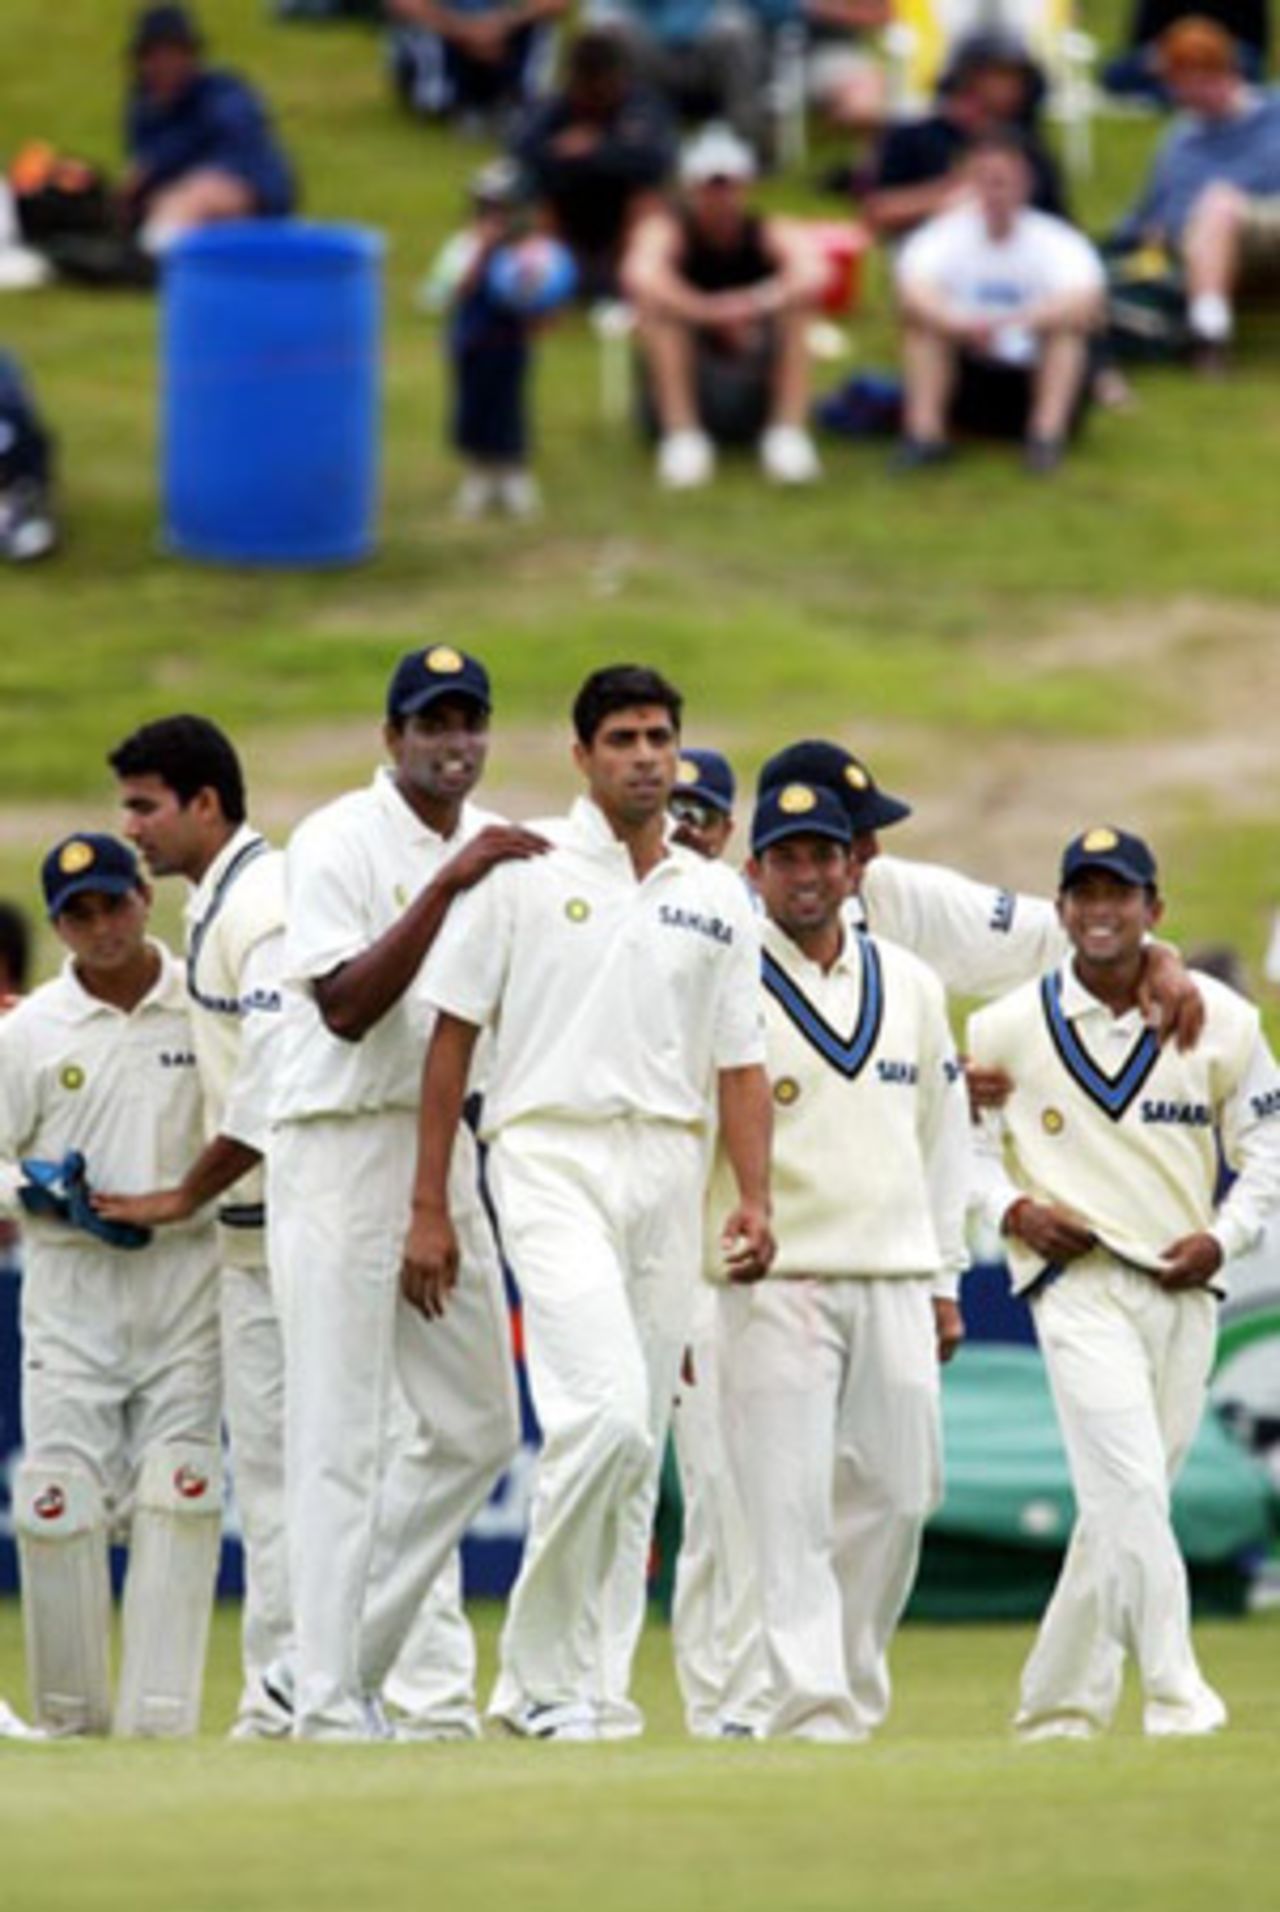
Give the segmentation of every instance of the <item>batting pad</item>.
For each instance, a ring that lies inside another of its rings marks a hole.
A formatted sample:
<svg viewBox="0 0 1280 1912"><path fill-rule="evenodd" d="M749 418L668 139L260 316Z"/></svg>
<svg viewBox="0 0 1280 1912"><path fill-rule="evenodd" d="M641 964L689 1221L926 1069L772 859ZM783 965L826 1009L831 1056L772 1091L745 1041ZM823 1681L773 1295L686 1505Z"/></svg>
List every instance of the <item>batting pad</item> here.
<svg viewBox="0 0 1280 1912"><path fill-rule="evenodd" d="M191 1735L198 1729L214 1583L219 1553L222 1488L221 1455L214 1443L190 1441L163 1444L146 1451L140 1471L131 1530L123 1612L123 1660L114 1725L116 1735L171 1737Z"/></svg>
<svg viewBox="0 0 1280 1912"><path fill-rule="evenodd" d="M23 1615L28 1674L34 1716L39 1725L58 1735L107 1733L110 1726L110 1589L105 1511L101 1491L93 1474L72 1460L43 1462L27 1458L18 1466L12 1495L21 1573Z"/></svg>

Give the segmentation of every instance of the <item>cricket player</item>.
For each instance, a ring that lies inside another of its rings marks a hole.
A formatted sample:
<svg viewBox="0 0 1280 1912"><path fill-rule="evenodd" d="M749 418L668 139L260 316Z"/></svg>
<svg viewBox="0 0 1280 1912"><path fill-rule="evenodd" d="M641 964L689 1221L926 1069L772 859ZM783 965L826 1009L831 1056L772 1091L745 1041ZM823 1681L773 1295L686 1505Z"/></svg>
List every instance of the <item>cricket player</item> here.
<svg viewBox="0 0 1280 1912"><path fill-rule="evenodd" d="M175 1187L102 1202L102 1211L117 1220L158 1228L184 1221L216 1200L222 1263L221 1299L225 1409L245 1553L245 1595L242 1625L243 1684L232 1738L280 1737L291 1731L292 1623L288 1588L283 1461L284 1367L282 1340L267 1267L262 1159L266 1147L272 1037L280 1022L284 910L283 859L247 821L244 778L229 739L203 716L179 715L144 724L111 752L128 836L153 877L180 876L190 885L184 909L187 991L208 1136Z"/></svg>
<svg viewBox="0 0 1280 1912"><path fill-rule="evenodd" d="M384 738L391 761L366 789L345 795L303 821L288 845L286 868L285 1004L275 1059L274 1124L268 1154L268 1214L273 1274L282 1288L287 1364L286 1451L297 1668L297 1736L332 1741L385 1736L371 1698L379 1694L433 1582L517 1446L519 1427L506 1304L497 1252L480 1198L473 1137L465 1130L456 1152L450 1195L462 1244L463 1273L447 1320L431 1321L398 1299L400 1251L411 1192L423 1055L431 1019L410 1001L411 985L452 904L498 863L540 855L542 839L481 812L467 800L485 766L491 703L489 679L481 663L447 645L405 655L388 685ZM397 1378L412 1414L410 1429L384 1465Z"/></svg>
<svg viewBox="0 0 1280 1912"><path fill-rule="evenodd" d="M858 893L850 902L850 920L914 952L939 976L950 993L983 997L997 996L1036 976L1062 959L1067 946L1053 901L983 884L951 869L883 852L878 833L908 818L911 806L880 788L867 765L840 745L821 740L806 740L785 748L767 761L759 774L759 793L797 780L833 789L847 805L854 829L854 846L862 872ZM1144 1012L1158 1026L1162 1041L1172 1034L1181 1047L1194 1045L1202 1017L1200 997L1176 950L1151 940L1144 948L1140 989ZM977 1093L985 1096L988 1087L978 1080Z"/></svg>
<svg viewBox="0 0 1280 1912"><path fill-rule="evenodd" d="M767 1715L768 1673L759 1619L751 1539L724 1446L715 1340L715 1290L703 1281L698 1287L672 1423L683 1501L682 1537L675 1572L671 1625L674 1660L689 1732L698 1737L751 1738L762 1732ZM736 783L731 764L720 752L684 745L667 809L675 826L672 839L715 861L725 855L733 833Z"/></svg>
<svg viewBox="0 0 1280 1912"><path fill-rule="evenodd" d="M888 1647L914 1582L924 1524L941 1500L939 1368L963 1338L956 1290L967 1259L964 1225L971 1181L968 1104L939 980L912 954L844 923L845 900L861 878L849 814L833 791L793 781L763 793L754 812L749 873L765 912L763 972L769 1072L774 1104L774 1227L779 1248L765 1281L752 1288L728 1287L718 1297L719 1374L728 1451L750 1528L771 1684L770 1735L821 1741L858 1741L883 1722L889 1707ZM722 1205L722 1165L717 1159L710 1206ZM721 1284L724 1272L711 1255L705 1272Z"/></svg>
<svg viewBox="0 0 1280 1912"><path fill-rule="evenodd" d="M105 1219L93 1205L92 1186L142 1192L175 1181L203 1144L203 1111L181 967L147 932L150 897L130 849L109 837L84 831L57 844L43 861L42 882L49 916L69 955L61 973L0 1019L0 1194L24 1215L23 1414L27 1454L17 1470L13 1498L22 1581L28 1669L36 1723L54 1734L186 1735L197 1731L220 1530L218 1259L212 1216L202 1211L156 1236ZM108 1540L129 1542L121 1673L112 1704Z"/></svg>
<svg viewBox="0 0 1280 1912"><path fill-rule="evenodd" d="M1002 1111L986 1113L985 1206L1007 1241L1015 1289L1029 1296L1067 1452L1078 1512L1063 1572L1023 1675L1015 1728L1023 1739L1088 1738L1109 1725L1119 1699L1126 1653L1133 1653L1142 1685L1144 1730L1151 1736L1202 1735L1224 1726L1227 1708L1202 1676L1192 1645L1187 1577L1170 1520L1170 1491L1200 1421L1215 1344L1216 1302L1233 1257L1254 1244L1280 1199L1280 1077L1253 1006L1208 975L1195 977L1205 1005L1205 1031L1190 1053L1160 1045L1141 1017L1138 992L1145 942L1162 915L1155 859L1145 841L1116 827L1098 826L1073 839L1063 854L1057 906L1071 953L1059 966L973 1016L969 1047L980 1064L1005 1070L1015 1086ZM1220 1154L1238 1177L1219 1203Z"/></svg>
<svg viewBox="0 0 1280 1912"><path fill-rule="evenodd" d="M643 1625L645 1546L699 1262L707 1136L718 1115L735 1196L720 1239L730 1274L747 1280L764 1271L772 1252L768 1190L769 1101L760 1028L757 927L749 900L733 873L669 842L665 809L677 775L681 697L653 670L619 665L592 674L574 701L575 759L588 787L568 817L544 827L554 846L544 859L504 862L453 909L424 969L423 992L438 1014L424 1074L417 1177L402 1280L406 1294L431 1317L457 1307L458 1221L449 1173L474 1049L482 1029L494 1036L483 1118L491 1183L505 1246L522 1291L530 1379L543 1440L528 1543L507 1616L491 1713L516 1732L543 1739L588 1739L641 1729L619 1673ZM615 1561L635 1566L611 1579Z"/></svg>

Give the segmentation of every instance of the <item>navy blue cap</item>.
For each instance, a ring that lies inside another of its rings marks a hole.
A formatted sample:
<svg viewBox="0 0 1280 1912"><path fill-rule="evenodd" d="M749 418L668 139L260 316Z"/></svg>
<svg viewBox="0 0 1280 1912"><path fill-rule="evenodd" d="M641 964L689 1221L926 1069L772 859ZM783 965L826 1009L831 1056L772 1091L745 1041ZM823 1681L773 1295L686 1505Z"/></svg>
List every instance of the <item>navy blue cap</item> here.
<svg viewBox="0 0 1280 1912"><path fill-rule="evenodd" d="M54 846L44 859L41 875L46 906L50 918L55 918L74 895L89 892L123 895L139 887L141 879L138 863L131 848L109 835L86 832L69 837Z"/></svg>
<svg viewBox="0 0 1280 1912"><path fill-rule="evenodd" d="M820 785L793 781L761 793L758 797L752 821L751 842L752 853L757 855L774 844L801 835L822 836L847 846L852 843L854 828L844 804L836 793Z"/></svg>
<svg viewBox="0 0 1280 1912"><path fill-rule="evenodd" d="M388 685L387 714L390 720L399 720L418 713L442 697L451 696L469 699L487 711L491 709L490 681L486 669L476 659L448 645L440 644L423 651L415 650L401 659Z"/></svg>
<svg viewBox="0 0 1280 1912"><path fill-rule="evenodd" d="M867 766L849 751L830 741L809 739L792 744L768 759L759 773L758 795L789 782L809 783L837 794L847 811L855 833L868 832L897 823L911 814L909 805L879 789Z"/></svg>
<svg viewBox="0 0 1280 1912"><path fill-rule="evenodd" d="M1067 888L1077 876L1089 870L1102 870L1133 886L1156 887L1158 874L1155 857L1147 844L1140 837L1109 826L1096 826L1072 839L1063 853L1060 874L1060 888Z"/></svg>
<svg viewBox="0 0 1280 1912"><path fill-rule="evenodd" d="M197 51L202 45L201 34L187 8L177 4L160 4L143 9L135 18L128 50L134 57L156 45L181 45Z"/></svg>
<svg viewBox="0 0 1280 1912"><path fill-rule="evenodd" d="M728 760L720 753L712 749L681 748L672 797L689 796L709 805L726 816L732 812L736 788L734 774Z"/></svg>

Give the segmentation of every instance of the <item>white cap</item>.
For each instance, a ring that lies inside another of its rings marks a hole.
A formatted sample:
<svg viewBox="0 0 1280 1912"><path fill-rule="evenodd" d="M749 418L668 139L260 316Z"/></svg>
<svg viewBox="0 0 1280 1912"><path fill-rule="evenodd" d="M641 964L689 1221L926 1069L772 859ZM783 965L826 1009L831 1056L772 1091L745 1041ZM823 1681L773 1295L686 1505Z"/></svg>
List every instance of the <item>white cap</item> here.
<svg viewBox="0 0 1280 1912"><path fill-rule="evenodd" d="M706 127L685 146L680 157L679 172L681 181L687 184L701 184L717 179L748 181L756 176L756 162L750 147L726 125L713 124Z"/></svg>

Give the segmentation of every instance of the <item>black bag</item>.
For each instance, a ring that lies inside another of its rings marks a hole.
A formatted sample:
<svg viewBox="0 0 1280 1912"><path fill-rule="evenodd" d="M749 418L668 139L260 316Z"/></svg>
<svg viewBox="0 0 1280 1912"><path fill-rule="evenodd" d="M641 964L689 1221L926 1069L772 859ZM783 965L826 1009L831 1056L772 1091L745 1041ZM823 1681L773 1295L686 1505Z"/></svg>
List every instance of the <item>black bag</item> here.
<svg viewBox="0 0 1280 1912"><path fill-rule="evenodd" d="M44 142L31 142L20 151L10 168L9 181L24 242L38 250L45 250L47 242L70 235L101 234L114 229L110 187L105 174L90 162L60 153Z"/></svg>
<svg viewBox="0 0 1280 1912"><path fill-rule="evenodd" d="M1108 343L1117 358L1146 362L1167 362L1184 357L1191 345L1185 285L1179 264L1160 248L1147 246L1114 251L1106 256L1108 291Z"/></svg>

